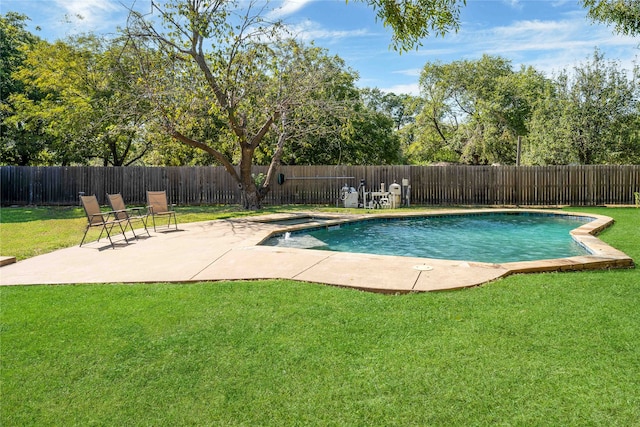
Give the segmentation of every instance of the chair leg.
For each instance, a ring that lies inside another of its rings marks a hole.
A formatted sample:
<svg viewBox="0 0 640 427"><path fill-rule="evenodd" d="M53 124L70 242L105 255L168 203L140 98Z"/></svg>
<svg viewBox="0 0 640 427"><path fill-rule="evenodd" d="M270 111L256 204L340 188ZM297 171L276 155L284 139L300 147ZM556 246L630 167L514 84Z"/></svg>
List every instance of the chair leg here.
<svg viewBox="0 0 640 427"><path fill-rule="evenodd" d="M127 219L127 223L133 234L135 239L137 240L138 239L137 235L136 235L131 223L129 216ZM127 227L127 226L125 223L125 232Z"/></svg>
<svg viewBox="0 0 640 427"><path fill-rule="evenodd" d="M87 226L84 233L83 237L81 241L80 246L81 247L86 237L88 231L90 227L91 226Z"/></svg>
<svg viewBox="0 0 640 427"><path fill-rule="evenodd" d="M171 225L171 219L173 216L174 225L176 230L178 230L177 221L177 219L175 213L170 213L168 214L162 214L168 216L168 221L167 228L170 229ZM154 232L157 232L157 226L155 222L155 215L151 214L152 221L154 230ZM145 230L147 224L145 222ZM147 233L149 233L148 231L147 229ZM144 224L144 219L143 222Z"/></svg>
<svg viewBox="0 0 640 427"><path fill-rule="evenodd" d="M140 219L143 225L145 230L147 233L148 237L150 237L150 234L147 227L147 223L146 218L148 218L149 217L140 216Z"/></svg>
<svg viewBox="0 0 640 427"><path fill-rule="evenodd" d="M102 237L102 234L105 233L109 241L112 248L115 249L115 246L111 237L111 233L113 226L114 228L115 223L111 223L109 228L108 223L103 223L100 232L100 234L97 240L99 242ZM86 238L88 231L92 226L88 225L85 230L83 237L80 244L80 248L82 246ZM120 227L126 242L128 243L128 239L126 237L125 233L126 225L123 230L122 224L119 222L118 224Z"/></svg>
<svg viewBox="0 0 640 427"><path fill-rule="evenodd" d="M99 239L98 237L98 242L100 239L103 231L106 232L107 237L111 245L112 249L115 249L115 247L110 235L110 232L113 227L113 223L111 226L111 228L108 228L106 223L103 223L102 229L101 230Z"/></svg>
<svg viewBox="0 0 640 427"><path fill-rule="evenodd" d="M104 231L106 231L106 225L103 225L102 229L100 231L99 238L98 236L97 242L99 242L102 237L103 230ZM108 232L107 233L108 235Z"/></svg>
<svg viewBox="0 0 640 427"><path fill-rule="evenodd" d="M111 238L111 232L114 226L115 226L115 222L112 222L108 228L106 222L103 227L106 232L107 236L108 237L112 247L113 248L115 249L115 246ZM124 229L120 220L116 223L120 226L118 227L120 228L126 243L128 244L128 238L127 240L125 229L126 231L126 225Z"/></svg>
<svg viewBox="0 0 640 427"><path fill-rule="evenodd" d="M126 236L126 223L124 227L122 226L122 222L120 221L118 221L119 228L120 228L126 243L128 244L128 240Z"/></svg>

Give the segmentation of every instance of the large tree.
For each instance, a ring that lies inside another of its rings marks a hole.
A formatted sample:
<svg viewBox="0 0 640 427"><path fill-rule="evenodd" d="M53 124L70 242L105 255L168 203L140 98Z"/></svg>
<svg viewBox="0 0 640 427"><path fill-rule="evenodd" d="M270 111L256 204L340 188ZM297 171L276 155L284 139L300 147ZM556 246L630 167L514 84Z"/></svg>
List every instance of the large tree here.
<svg viewBox="0 0 640 427"><path fill-rule="evenodd" d="M420 84L424 105L417 121L416 140L413 144L421 147L410 147L410 151L421 156L431 156L431 159L425 158L414 159L418 164L427 161L456 160L471 164L504 163L510 164L515 163L517 139L527 133L526 122L530 116L533 103L545 79L531 68L524 68L517 72L512 69L510 61L500 57L484 55L480 60L461 60L446 64L438 63L426 63L421 75Z"/></svg>
<svg viewBox="0 0 640 427"><path fill-rule="evenodd" d="M398 121L404 124L409 120L402 114L404 110L400 104L401 97L391 94L385 94L378 89L357 89L354 84L356 76L351 74L349 79L345 79L342 83L334 80L332 86L344 85L341 92L348 94L349 108L338 117L333 116L325 108L317 112L324 117L324 126L338 130L340 134L324 132L312 134L304 133L295 138L286 150L282 160L286 164L394 164L401 161L401 153L399 135L395 129L399 126ZM392 98L394 102L385 102Z"/></svg>
<svg viewBox="0 0 640 427"><path fill-rule="evenodd" d="M259 208L285 151L285 144L301 131L301 124L308 124L315 118L321 120L339 114L323 115L317 112L322 109L340 110L344 98L325 91L328 82L340 77L343 71L314 51L289 40L283 23L267 21L269 9L263 2L239 2L216 0L171 0L161 4L153 2L154 20L132 10L127 32L132 40L151 42L153 48L164 54L164 70L171 72L161 83L157 76L147 73L146 78L154 98L160 100L158 114L168 132L178 141L205 151L216 159L238 183L243 207L250 209ZM368 2L394 30L394 42L399 49L414 46L420 38L432 31L443 33L457 24L460 1L405 0L401 1L372 0ZM186 126L174 107L181 104L180 111L192 110L196 104L214 121L222 121L226 124L212 139L202 140ZM166 94L170 79L182 79L186 74L194 84L191 95L184 91L182 101ZM253 180L252 167L257 156L270 156L270 165L265 179L258 183Z"/></svg>
<svg viewBox="0 0 640 427"><path fill-rule="evenodd" d="M383 113L393 120L395 129L399 130L405 126L414 122L417 114L421 108L422 104L422 99L408 94L396 94L392 92L387 93L377 88L365 88L361 90L361 96L365 105L369 108L377 112Z"/></svg>
<svg viewBox="0 0 640 427"><path fill-rule="evenodd" d="M640 120L640 86L638 78L640 69L636 68L631 76L614 61L607 61L602 53L596 50L590 62L581 64L575 67L572 73L562 72L555 80L553 88L548 88L542 101L537 104L532 117L529 140L524 154L527 162L538 164L567 164L632 163L637 162L640 155L640 135L638 124Z"/></svg>
<svg viewBox="0 0 640 427"><path fill-rule="evenodd" d="M14 73L22 67L30 49L39 42L38 38L25 29L28 18L24 15L10 12L0 18L0 163L5 164L30 165L43 163L43 152L47 143L46 139L42 134L40 125L36 123L30 128L16 118L16 113L21 109L20 105L12 101L12 97L19 94L35 99L42 96L15 77Z"/></svg>
<svg viewBox="0 0 640 427"><path fill-rule="evenodd" d="M29 49L20 68L13 75L37 96L28 92L12 94L9 99L19 107L11 120L17 126L30 131L30 136L33 140L46 139L46 151L52 163L66 165L77 163L85 164L96 158L101 165L127 166L140 159L150 147L143 136L145 117L148 108L147 101L137 89L138 85L134 75L138 62L134 60L133 51L115 41L103 39L93 36L81 36L51 44L41 41Z"/></svg>

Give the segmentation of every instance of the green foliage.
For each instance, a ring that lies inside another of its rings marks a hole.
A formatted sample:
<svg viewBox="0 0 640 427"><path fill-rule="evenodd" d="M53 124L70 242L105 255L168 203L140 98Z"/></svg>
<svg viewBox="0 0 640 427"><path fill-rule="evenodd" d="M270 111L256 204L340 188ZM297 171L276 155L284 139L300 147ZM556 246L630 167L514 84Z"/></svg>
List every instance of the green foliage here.
<svg viewBox="0 0 640 427"><path fill-rule="evenodd" d="M572 76L564 72L557 77L553 89L548 89L541 101L536 106L530 126L531 132L524 155L527 162L534 164L562 164L635 163L640 157L640 137L637 124L640 119L640 86L637 79L638 69L633 71L634 77L630 78L615 62L608 62L600 52L596 50L591 62L574 67Z"/></svg>
<svg viewBox="0 0 640 427"><path fill-rule="evenodd" d="M451 31L456 31L459 26L459 19L460 8L466 4L466 0L360 0L365 2L376 10L378 18L382 20L385 26L389 26L393 30L392 47L399 52L407 51L422 45L422 40L432 34L443 36Z"/></svg>
<svg viewBox="0 0 640 427"><path fill-rule="evenodd" d="M355 87L351 78L341 92L347 93L349 98L339 101L340 108L327 108L322 106L314 114L322 125L317 131L309 132L313 127L313 123L306 124L303 132L286 147L282 159L283 164L393 164L400 162L400 150L398 134L394 129L396 125L393 118L386 113L373 108L366 100L360 100L358 91Z"/></svg>
<svg viewBox="0 0 640 427"><path fill-rule="evenodd" d="M8 125L21 131L24 144L31 146L38 154L28 164L84 164L98 158L99 164L120 166L132 164L140 159L150 147L143 138L145 115L148 111L148 104L137 88L134 73L136 66L136 53L117 41L107 41L90 35L57 42L52 44L42 41L32 45L26 52L20 68L12 74L26 89L10 95L9 100L15 107L15 114L5 120Z"/></svg>
<svg viewBox="0 0 640 427"><path fill-rule="evenodd" d="M301 82L307 86L294 105L289 108L286 117L286 127L282 126L272 138L281 138L286 135L286 142L282 150L281 162L285 164L321 164L350 163L355 159L363 156L372 159L374 155L368 151L368 139L377 139L377 133L391 133L392 127L388 122L384 122L387 128L379 129L374 125L368 126L374 119L359 102L359 92L355 85L357 75L347 67L341 58L327 55L327 51L311 45L293 48L295 54L290 65L291 70L301 68L316 75ZM350 132L356 126L361 126L362 134L354 135ZM265 159L271 159L275 151L261 153ZM294 71L287 74L293 76L299 71ZM272 147L277 146L275 139ZM263 164L266 162L258 158Z"/></svg>
<svg viewBox="0 0 640 427"><path fill-rule="evenodd" d="M36 123L37 131L32 133L25 124L14 118L23 108L20 104L12 100L13 96L27 92L34 92L31 88L25 87L24 83L15 77L14 73L21 68L30 49L38 43L39 39L25 30L27 16L10 12L0 18L0 92L1 96L0 101L0 164L14 164L23 165L38 164L45 161L43 151L46 144L46 139L42 137L41 127Z"/></svg>
<svg viewBox="0 0 640 427"><path fill-rule="evenodd" d="M588 8L588 12L589 16L592 20L614 25L614 28L617 33L634 36L640 35L640 4L635 0L582 0L584 7Z"/></svg>
<svg viewBox="0 0 640 427"><path fill-rule="evenodd" d="M5 16L0 16L0 93L2 93L2 102L5 103L9 94L22 92L24 89L23 83L13 77L13 73L20 67L25 59L26 53L31 46L38 42L38 38L25 30L26 22L29 18L26 16L12 12L8 12Z"/></svg>
<svg viewBox="0 0 640 427"><path fill-rule="evenodd" d="M531 68L524 68L518 72L513 71L510 62L503 58L485 55L479 60L455 61L449 64L427 63L421 73L420 84L424 100L424 106L417 120L419 127L415 144L423 146L411 151L424 153L428 158L419 159L436 161L458 157L458 161L473 164L502 163L511 164L515 162L515 148L518 136L527 135L526 124L531 114L535 94L544 84L543 77Z"/></svg>
<svg viewBox="0 0 640 427"><path fill-rule="evenodd" d="M366 107L377 112L383 113L389 117L394 121L394 129L399 130L406 126L415 122L416 116L422 107L423 101L420 97L416 97L405 94L396 95L394 92L386 93L377 88L364 88L360 90L360 95Z"/></svg>
<svg viewBox="0 0 640 427"><path fill-rule="evenodd" d="M333 163L346 164L395 164L399 162L400 156L400 141L397 134L393 132L394 121L386 115L364 108L346 125L341 136L344 143L344 147L339 158Z"/></svg>
<svg viewBox="0 0 640 427"><path fill-rule="evenodd" d="M358 95L353 83L355 77L340 58L328 56L325 50L300 44L288 37L280 22L269 23L263 18L268 9L257 8L254 3L187 1L170 1L154 7L162 18L163 24L149 21L143 15L132 12L131 24L127 31L130 37L138 43L159 46L159 57L149 61L143 79L147 84L148 97L153 101L162 127L177 141L206 152L224 166L240 187L243 206L249 209L258 208L269 189L276 170L291 141L298 141L303 146L312 141L330 140L339 136L343 126L350 113L350 103ZM251 175L251 166L255 163L270 164L263 185L257 186Z"/></svg>
<svg viewBox="0 0 640 427"><path fill-rule="evenodd" d="M640 163L640 119L638 69L631 75L596 51L593 61L548 79L531 67L514 70L506 58L484 55L481 59L425 64L420 80L420 98L355 87L357 76L338 56L329 56L326 50L292 41L283 24L265 19L269 11L253 3L213 2L202 0L173 0L153 3L156 21L133 12L124 39L105 40L89 34L47 44L25 30L27 17L10 13L0 18L0 90L3 94L0 106L0 164L36 165L103 164L197 165L223 164L239 184L246 205L257 207L268 192L278 164L368 164L454 162L474 164L514 164L518 137L524 140L523 164L608 163ZM419 45L420 37L432 32L442 35L457 28L463 0L366 1L393 30L395 48L402 51ZM638 9L632 1L582 0L596 19L620 19L627 27L619 32L634 34L633 23L627 21ZM256 186L250 174L252 164L271 165L262 186Z"/></svg>
<svg viewBox="0 0 640 427"><path fill-rule="evenodd" d="M486 56L476 61L455 61L449 64L426 63L419 82L425 104L412 129L414 139L406 150L407 160L412 163L447 161L481 164L495 163L515 164L517 137L524 139L522 160L524 164L559 164L636 163L640 157L638 131L640 88L638 84L638 69L633 70L632 78L614 62L607 62L597 49L592 62L576 66L571 74L564 72L552 79L547 78L530 67L515 72L504 58Z"/></svg>
<svg viewBox="0 0 640 427"><path fill-rule="evenodd" d="M152 143L153 149L143 158L145 165L162 166L208 166L216 163L215 157L202 150L186 145L175 140L159 129L153 136L154 139Z"/></svg>

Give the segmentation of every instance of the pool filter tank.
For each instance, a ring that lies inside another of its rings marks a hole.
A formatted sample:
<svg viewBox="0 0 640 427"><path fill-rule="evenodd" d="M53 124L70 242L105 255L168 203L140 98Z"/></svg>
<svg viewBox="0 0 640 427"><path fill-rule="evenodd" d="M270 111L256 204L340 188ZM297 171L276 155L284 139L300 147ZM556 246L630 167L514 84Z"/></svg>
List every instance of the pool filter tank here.
<svg viewBox="0 0 640 427"><path fill-rule="evenodd" d="M397 208L401 206L402 192L401 186L394 181L394 183L389 186L389 200L391 208Z"/></svg>
<svg viewBox="0 0 640 427"><path fill-rule="evenodd" d="M343 203L345 208L358 208L358 199L359 195L356 189L352 187L350 187L345 183L341 190L340 198Z"/></svg>

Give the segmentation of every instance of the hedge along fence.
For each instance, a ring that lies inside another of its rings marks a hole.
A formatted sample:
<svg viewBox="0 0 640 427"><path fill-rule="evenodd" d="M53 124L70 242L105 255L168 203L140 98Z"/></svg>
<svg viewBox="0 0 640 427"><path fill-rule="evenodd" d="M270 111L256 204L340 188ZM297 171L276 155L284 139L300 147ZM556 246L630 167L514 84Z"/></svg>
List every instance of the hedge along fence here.
<svg viewBox="0 0 640 427"><path fill-rule="evenodd" d="M278 170L284 179L282 184L273 181L271 191L265 200L265 204L337 204L341 189L345 184L357 188L361 179L366 180L367 188L378 190L381 182L387 186L407 178L411 186L411 203L421 205L514 205L533 206L627 204L634 204L634 192L640 191L640 165L590 166L543 166L527 167L505 166L457 166L283 166ZM78 205L78 193L95 194L101 204L106 204L106 193L121 193L128 204L146 204L146 190L166 190L171 203L182 205L217 204L237 204L241 200L238 185L222 167L29 167L1 166L0 171L1 205ZM253 168L256 176L267 171L267 166Z"/></svg>

